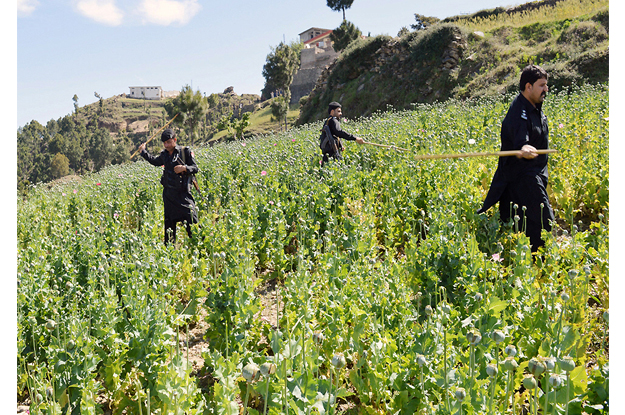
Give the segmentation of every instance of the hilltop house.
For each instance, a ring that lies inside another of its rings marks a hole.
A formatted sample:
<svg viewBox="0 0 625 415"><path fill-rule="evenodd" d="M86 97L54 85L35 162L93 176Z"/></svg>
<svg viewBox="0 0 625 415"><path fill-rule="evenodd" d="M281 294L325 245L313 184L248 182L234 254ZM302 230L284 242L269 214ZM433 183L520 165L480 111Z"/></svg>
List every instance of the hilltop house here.
<svg viewBox="0 0 625 415"><path fill-rule="evenodd" d="M145 86L143 87L129 87L130 91L129 98L146 99L158 100L163 99L164 95L161 86Z"/></svg>
<svg viewBox="0 0 625 415"><path fill-rule="evenodd" d="M291 88L291 103L297 103L301 97L308 95L314 87L317 80L325 67L329 66L337 57L338 53L334 51L330 37L332 30L313 27L299 34L300 41L305 45L301 52L301 60L299 69L294 76Z"/></svg>

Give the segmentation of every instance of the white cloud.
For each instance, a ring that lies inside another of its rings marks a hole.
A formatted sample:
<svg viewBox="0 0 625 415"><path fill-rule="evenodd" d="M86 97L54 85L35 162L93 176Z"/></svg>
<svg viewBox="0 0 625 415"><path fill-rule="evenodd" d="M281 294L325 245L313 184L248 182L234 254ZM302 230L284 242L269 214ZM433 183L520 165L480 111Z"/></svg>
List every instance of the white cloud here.
<svg viewBox="0 0 625 415"><path fill-rule="evenodd" d="M149 23L167 26L173 23L177 23L183 25L187 23L200 11L201 7L197 0L185 0L181 1L169 0L143 0L139 6L137 11L142 18L144 23Z"/></svg>
<svg viewBox="0 0 625 415"><path fill-rule="evenodd" d="M113 26L117 26L122 23L124 14L121 9L119 9L115 3L115 0L78 0L76 3L76 7L79 13L100 23Z"/></svg>
<svg viewBox="0 0 625 415"><path fill-rule="evenodd" d="M39 5L40 4L38 0L17 0L17 11L19 16L27 16L33 13L34 11Z"/></svg>

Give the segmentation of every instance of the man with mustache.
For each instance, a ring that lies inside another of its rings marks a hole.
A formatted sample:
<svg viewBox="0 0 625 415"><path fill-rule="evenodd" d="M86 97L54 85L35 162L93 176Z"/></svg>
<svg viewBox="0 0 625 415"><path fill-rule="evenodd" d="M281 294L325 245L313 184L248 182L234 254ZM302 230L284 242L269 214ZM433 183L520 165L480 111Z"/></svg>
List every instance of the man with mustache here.
<svg viewBox="0 0 625 415"><path fill-rule="evenodd" d="M524 230L530 241L532 252L536 252L545 243L541 238L541 229L551 230L551 221L555 220L546 189L548 181L548 156L544 154L538 155L535 150L549 148L547 119L541 110L548 91L548 74L542 67L530 65L523 69L519 85L520 93L513 101L502 123L501 132L501 151L519 150L517 157L500 157L496 171L486 198L478 213L484 212L499 201L500 218L505 224L512 218L518 219L519 230Z"/></svg>

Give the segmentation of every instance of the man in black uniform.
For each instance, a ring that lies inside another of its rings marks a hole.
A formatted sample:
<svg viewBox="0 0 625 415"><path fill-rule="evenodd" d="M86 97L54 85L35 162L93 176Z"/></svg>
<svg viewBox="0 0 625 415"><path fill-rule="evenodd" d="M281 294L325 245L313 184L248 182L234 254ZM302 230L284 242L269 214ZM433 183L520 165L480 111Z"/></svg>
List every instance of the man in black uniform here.
<svg viewBox="0 0 625 415"><path fill-rule="evenodd" d="M323 154L323 158L322 165L329 161L330 156L331 157L337 160L342 160L341 153L343 149L340 138L350 141L355 141L360 144L364 144L364 140L361 138L346 132L341 129L339 120L342 116L342 111L341 104L337 102L331 102L328 109L329 117L324 125L327 124L333 137L335 137L335 140L329 140L322 150Z"/></svg>
<svg viewBox="0 0 625 415"><path fill-rule="evenodd" d="M187 233L192 238L191 224L198 222L197 210L191 193L192 175L199 171L194 159L193 154L188 147L183 148L177 145L175 133L170 127L162 133L161 138L164 148L158 156L151 155L145 149L146 143L141 144L139 148L141 156L151 164L155 166L164 166L161 182L163 186L164 220L165 235L164 240L166 246L169 241L175 242L176 236L176 222L185 222Z"/></svg>
<svg viewBox="0 0 625 415"><path fill-rule="evenodd" d="M554 215L550 205L546 189L548 180L548 158L546 154L538 155L535 150L549 148L547 118L542 112L542 104L548 91L548 75L543 68L531 64L522 71L519 85L520 93L513 101L502 124L501 131L501 151L519 150L517 157L500 157L487 197L478 213L484 212L499 201L500 220L507 223L515 214L519 216L519 227L524 229L530 240L532 253L545 244L541 237L541 229L551 230L551 221L554 221Z"/></svg>

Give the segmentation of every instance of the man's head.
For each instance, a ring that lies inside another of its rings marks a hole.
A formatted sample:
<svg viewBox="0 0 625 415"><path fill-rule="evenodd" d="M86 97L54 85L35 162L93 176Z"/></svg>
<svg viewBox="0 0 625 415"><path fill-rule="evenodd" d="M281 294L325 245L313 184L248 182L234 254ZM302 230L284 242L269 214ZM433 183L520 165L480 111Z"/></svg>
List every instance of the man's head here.
<svg viewBox="0 0 625 415"><path fill-rule="evenodd" d="M329 105L329 110L328 108L329 115L335 117L340 118L342 114L341 104L337 102L331 102Z"/></svg>
<svg viewBox="0 0 625 415"><path fill-rule="evenodd" d="M176 145L176 136L174 130L170 128L166 128L163 132L161 136L161 140L163 143L164 148L169 152L171 153L172 152Z"/></svg>
<svg viewBox="0 0 625 415"><path fill-rule="evenodd" d="M519 84L519 88L522 94L535 106L542 103L544 100L548 91L547 81L548 83L548 74L544 69L536 65L528 65L523 69Z"/></svg>

